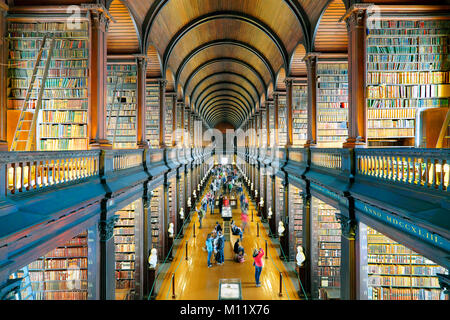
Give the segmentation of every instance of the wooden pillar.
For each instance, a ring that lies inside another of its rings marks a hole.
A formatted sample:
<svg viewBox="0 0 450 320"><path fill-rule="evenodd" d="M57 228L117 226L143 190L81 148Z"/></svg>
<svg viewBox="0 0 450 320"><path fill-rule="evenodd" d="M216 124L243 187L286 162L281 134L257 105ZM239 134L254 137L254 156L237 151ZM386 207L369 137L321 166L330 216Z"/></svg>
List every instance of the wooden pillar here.
<svg viewBox="0 0 450 320"><path fill-rule="evenodd" d="M312 218L311 205L312 199L311 195L308 190L305 192L301 193L303 200L302 225L302 241L303 251L305 255L305 260L303 266L304 271L303 275L304 275L301 279L303 287L307 295L310 295L312 291L312 282L311 280L313 272L313 268L311 260L312 253L311 249L312 241L311 226L312 228ZM306 188L309 189L309 186Z"/></svg>
<svg viewBox="0 0 450 320"><path fill-rule="evenodd" d="M314 147L317 143L317 94L316 96L317 86L316 84L317 80L316 76L317 58L317 54L309 53L304 58L307 68L308 94L308 114L307 135L307 139L306 143L303 147Z"/></svg>
<svg viewBox="0 0 450 320"><path fill-rule="evenodd" d="M286 147L292 147L293 143L293 80L289 78L286 78L285 82L286 86L286 90L287 116L287 143Z"/></svg>
<svg viewBox="0 0 450 320"><path fill-rule="evenodd" d="M275 138L275 145L278 146L279 144L279 131L278 133L279 127L279 95L276 93L274 93L274 120Z"/></svg>
<svg viewBox="0 0 450 320"><path fill-rule="evenodd" d="M100 220L98 227L99 251L97 255L99 258L99 270L97 271L99 276L99 300L115 300L115 251L114 238L113 234L114 226L118 218L116 215L105 220Z"/></svg>
<svg viewBox="0 0 450 320"><path fill-rule="evenodd" d="M151 287L151 281L148 270L149 266L148 261L152 245L151 240L151 232L152 234L151 225L151 221L150 205L151 195L147 191L147 184L145 184L144 187L143 204L142 217L141 219L143 227L142 226L143 232L142 231L143 242L142 249L143 255L142 259L143 271L143 283L142 288L144 296L146 296L150 293Z"/></svg>
<svg viewBox="0 0 450 320"><path fill-rule="evenodd" d="M146 139L146 106L145 102L146 88L146 67L147 63L145 57L146 56L138 56L137 59L137 115L137 147L140 149L145 149L150 147Z"/></svg>
<svg viewBox="0 0 450 320"><path fill-rule="evenodd" d="M267 141L267 147L274 147L271 144L271 138L270 121L270 106L268 105L266 105L266 123Z"/></svg>
<svg viewBox="0 0 450 320"><path fill-rule="evenodd" d="M355 300L357 296L357 283L356 279L357 275L357 269L359 269L359 264L356 258L356 230L357 224L355 220L349 217L350 212L345 212L348 208L341 208L341 214L337 214L337 217L341 225L341 255L340 278L340 298L344 300Z"/></svg>
<svg viewBox="0 0 450 320"><path fill-rule="evenodd" d="M343 145L344 148L362 147L366 146L367 140L367 116L365 103L366 81L366 21L367 15L366 13L367 5L360 6L355 4L346 14L344 17L346 23L348 35L348 88L349 94L348 98L349 102L348 108L348 137L346 141Z"/></svg>
<svg viewBox="0 0 450 320"><path fill-rule="evenodd" d="M179 107L181 111L180 116L180 133L181 135L180 140L181 144L181 148L185 148L185 142L184 135L185 137L184 126L185 128L184 119L185 119L184 112L185 107L183 102L179 102L178 105L178 109Z"/></svg>
<svg viewBox="0 0 450 320"><path fill-rule="evenodd" d="M289 241L289 227L291 223L294 224L292 223L294 222L289 219L289 210L290 212L289 203L289 185L286 178L283 181L284 202L284 206L283 210L282 215L279 220L282 221L284 225L285 229L283 237L280 238L280 244L286 257L289 261L290 258L290 254L289 249L290 248Z"/></svg>
<svg viewBox="0 0 450 320"><path fill-rule="evenodd" d="M171 144L174 148L177 145L175 131L176 133L177 125L177 97L176 93L172 95L172 139Z"/></svg>
<svg viewBox="0 0 450 320"><path fill-rule="evenodd" d="M106 129L107 81L107 33L109 22L109 18L102 9L102 7L93 5L89 7L89 11L91 22L91 28L89 82L90 93L89 98L90 123L89 127L90 136L89 149L111 149L112 145L106 136Z"/></svg>
<svg viewBox="0 0 450 320"><path fill-rule="evenodd" d="M8 151L7 134L7 83L8 79L7 74L7 61L8 43L5 39L7 30L6 25L6 14L9 7L2 1L0 1L0 151Z"/></svg>
<svg viewBox="0 0 450 320"><path fill-rule="evenodd" d="M186 144L187 149L188 148L192 148L193 141L193 137L191 135L191 113L190 108L188 105L186 108L188 122L187 127L187 131L189 139Z"/></svg>
<svg viewBox="0 0 450 320"><path fill-rule="evenodd" d="M165 108L165 89L167 84L167 80L161 79L158 80L159 88L159 140L159 146L161 149L166 147L165 134L165 119L166 115Z"/></svg>
<svg viewBox="0 0 450 320"><path fill-rule="evenodd" d="M169 251L168 231L168 227L170 222L170 213L169 211L170 209L168 204L169 202L168 198L169 188L170 183L167 178L166 174L164 178L163 189L163 201L164 205L162 217L163 217L160 221L160 235L162 247L162 251L161 256L164 260L167 255Z"/></svg>

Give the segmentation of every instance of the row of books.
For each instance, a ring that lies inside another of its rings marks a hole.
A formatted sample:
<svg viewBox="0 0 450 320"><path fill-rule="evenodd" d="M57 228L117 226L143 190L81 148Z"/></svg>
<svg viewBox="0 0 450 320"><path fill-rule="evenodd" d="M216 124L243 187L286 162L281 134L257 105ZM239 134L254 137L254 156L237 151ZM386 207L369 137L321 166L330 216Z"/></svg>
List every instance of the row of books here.
<svg viewBox="0 0 450 320"><path fill-rule="evenodd" d="M409 46L430 45L437 45L444 46L448 44L448 39L444 36L441 37L437 36L435 37L367 37L367 43L368 49L371 48L371 50L367 50L368 53L375 53L373 52L382 53L410 53L408 52L398 52L399 49L394 49L395 46L401 46L405 47ZM375 46L380 47L377 51Z"/></svg>
<svg viewBox="0 0 450 320"><path fill-rule="evenodd" d="M367 70L372 71L423 71L421 70L431 71L440 70L444 68L447 69L448 67L448 63L447 61L443 63L439 61L437 62L429 62L425 63L419 62L398 63L394 62L375 63L367 62Z"/></svg>
<svg viewBox="0 0 450 320"><path fill-rule="evenodd" d="M383 99L379 100L375 99L367 99L367 105L369 110L377 108L383 109L382 108L396 109L400 111L401 108L423 108L434 107L432 108L439 107L448 107L448 99L444 98L425 98L421 99L413 98L403 98L399 99Z"/></svg>
<svg viewBox="0 0 450 320"><path fill-rule="evenodd" d="M87 77L87 69L83 69L79 68L79 69L74 68L74 69L70 68L64 69L66 68L50 68L48 71L48 77ZM31 68L29 69L10 68L8 71L8 77L13 78L31 78L33 71ZM42 69L38 69L36 75L43 77L44 69L40 68Z"/></svg>
<svg viewBox="0 0 450 320"><path fill-rule="evenodd" d="M38 300L87 300L88 296L88 293L84 291L72 291L68 292L36 292L35 296L37 301Z"/></svg>
<svg viewBox="0 0 450 320"><path fill-rule="evenodd" d="M136 111L135 109L131 109L131 106L130 109L121 109L120 111L116 109L111 110L107 110L107 116L116 117L116 116L125 117L135 117L136 115Z"/></svg>
<svg viewBox="0 0 450 320"><path fill-rule="evenodd" d="M430 72L426 72L421 71L417 72L367 72L367 85L386 84L435 84L448 83L450 79L450 71Z"/></svg>
<svg viewBox="0 0 450 320"><path fill-rule="evenodd" d="M367 61L371 63L421 63L440 62L448 60L447 54L433 54L424 53L420 54L398 54L394 55L376 54L368 54Z"/></svg>
<svg viewBox="0 0 450 320"><path fill-rule="evenodd" d="M369 276L368 281L369 286L383 286L414 287L434 287L439 288L439 282L437 277L426 277L404 276L388 276L377 275L373 276Z"/></svg>
<svg viewBox="0 0 450 320"><path fill-rule="evenodd" d="M369 287L368 292L369 300L437 300L441 299L441 294L440 290L428 289L419 289L399 288L377 287Z"/></svg>
<svg viewBox="0 0 450 320"><path fill-rule="evenodd" d="M51 60L49 64L49 75L51 70L56 69L64 70L69 69L84 69L88 68L88 59L83 59L81 60ZM35 65L35 60L21 60L23 61L8 60L8 67L14 69L23 69L32 70ZM41 60L38 65L39 69L38 75L43 75L43 72L46 61L45 60Z"/></svg>
<svg viewBox="0 0 450 320"><path fill-rule="evenodd" d="M87 279L87 269L73 269L69 268L66 270L57 271L55 270L45 270L45 272L40 272L30 271L30 280L33 281L63 281L81 279Z"/></svg>
<svg viewBox="0 0 450 320"><path fill-rule="evenodd" d="M52 52L52 59L87 59L89 54L89 49L54 49ZM27 51L9 50L9 59L14 60L28 59L35 60L38 56L38 51ZM41 60L42 59L46 60L48 56L48 51L43 51L41 56Z"/></svg>
<svg viewBox="0 0 450 320"><path fill-rule="evenodd" d="M87 88L87 78L50 78L45 81L45 89L66 88ZM29 83L28 79L11 78L9 83L10 88L28 88ZM36 79L38 80L32 85L39 88L43 85L42 84L41 79Z"/></svg>
<svg viewBox="0 0 450 320"><path fill-rule="evenodd" d="M411 138L415 136L415 129L413 128L404 128L388 129L382 128L384 129L370 129L369 127L368 132L368 137L371 138L378 138L399 137L411 137Z"/></svg>
<svg viewBox="0 0 450 320"><path fill-rule="evenodd" d="M87 139L74 139L60 138L62 139L56 138L52 138L50 139L46 139L40 140L39 145L39 150L44 151L48 151L69 150L86 150L87 146Z"/></svg>
<svg viewBox="0 0 450 320"><path fill-rule="evenodd" d="M446 20L381 20L377 22L381 28L388 28L388 30L403 29L416 29L420 30L435 29L450 29L450 23ZM369 33L376 32L380 32L380 30L373 29L369 28Z"/></svg>
<svg viewBox="0 0 450 320"><path fill-rule="evenodd" d="M42 39L10 39L9 44L9 49L14 50L39 50L42 44ZM87 49L88 47L87 42L82 40L77 40L63 39L59 38L61 39L56 39L54 44L56 49ZM47 49L49 48L49 42L47 42L44 48Z"/></svg>
<svg viewBox="0 0 450 320"><path fill-rule="evenodd" d="M447 97L450 93L450 85L411 85L397 86L393 85L377 86L371 86L367 87L367 96L369 99L398 98L422 98L443 97Z"/></svg>
<svg viewBox="0 0 450 320"><path fill-rule="evenodd" d="M41 122L46 123L83 123L83 124L87 123L87 111L62 111L64 110L50 111L44 110L41 112L42 116Z"/></svg>
<svg viewBox="0 0 450 320"><path fill-rule="evenodd" d="M368 120L368 128L410 128L414 129L415 124L415 120L409 119L388 119L384 120Z"/></svg>
<svg viewBox="0 0 450 320"><path fill-rule="evenodd" d="M423 257L414 255L406 255L384 254L382 255L378 254L368 254L368 262L378 264L400 264L423 265L433 265L434 263Z"/></svg>
<svg viewBox="0 0 450 320"><path fill-rule="evenodd" d="M58 137L63 138L86 138L87 132L87 125L58 125L40 124L39 129L39 134L41 139L46 138Z"/></svg>
<svg viewBox="0 0 450 320"><path fill-rule="evenodd" d="M9 22L8 25L8 31L11 32L17 31L18 32L29 32L36 31L34 32L56 31L73 31L74 25L63 22L50 22L28 23L19 23ZM80 21L76 24L77 30L84 30L86 33L88 30L88 23Z"/></svg>
<svg viewBox="0 0 450 320"><path fill-rule="evenodd" d="M73 98L83 98L87 97L87 89L59 89L61 90L53 89L45 89L43 95L43 99L56 99L60 98L64 99ZM26 95L27 89L10 89L10 93L9 97L16 98L20 98L25 99ZM37 90L33 88L32 93L30 99L37 100Z"/></svg>
<svg viewBox="0 0 450 320"><path fill-rule="evenodd" d="M429 267L419 266L397 265L368 265L368 272L374 274L398 274L405 275L428 276L434 276L438 273L445 273L445 269L439 266Z"/></svg>

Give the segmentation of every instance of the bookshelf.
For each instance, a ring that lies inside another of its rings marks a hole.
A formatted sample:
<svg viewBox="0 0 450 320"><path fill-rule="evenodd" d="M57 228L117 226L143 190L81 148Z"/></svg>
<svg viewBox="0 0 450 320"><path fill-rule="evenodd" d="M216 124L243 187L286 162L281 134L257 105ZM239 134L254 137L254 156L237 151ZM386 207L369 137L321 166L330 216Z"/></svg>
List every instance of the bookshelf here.
<svg viewBox="0 0 450 320"><path fill-rule="evenodd" d="M443 273L448 274L448 270L436 264L430 260L420 255L371 228L367 227L368 281L368 296L369 300L435 300L446 299L442 293L436 273Z"/></svg>
<svg viewBox="0 0 450 320"><path fill-rule="evenodd" d="M168 217L169 217L167 225L171 222L175 224L176 226L176 220L175 222L176 216L176 206L177 208L176 201L176 176L174 175L173 177L169 179L168 198Z"/></svg>
<svg viewBox="0 0 450 320"><path fill-rule="evenodd" d="M341 148L348 135L348 62L319 62L317 66L317 147L328 148Z"/></svg>
<svg viewBox="0 0 450 320"><path fill-rule="evenodd" d="M278 218L276 222L276 228L275 232L278 232L278 221L282 221L285 225L286 222L284 218L285 216L285 196L284 187L282 181L282 179L278 177L275 177L275 201L276 215ZM285 256L289 253L285 252ZM285 230L286 234L287 230Z"/></svg>
<svg viewBox="0 0 450 320"><path fill-rule="evenodd" d="M260 134L261 145L267 147L267 134L269 134L270 130L271 129L267 127L267 112L264 110L262 113L261 117L262 125L261 136ZM270 120L270 115L269 118Z"/></svg>
<svg viewBox="0 0 450 320"><path fill-rule="evenodd" d="M336 214L339 210L312 196L312 241L311 248L313 272L312 282L313 286L313 295L320 299L323 298L321 289L336 293L339 291L340 285L341 229L340 223L336 220Z"/></svg>
<svg viewBox="0 0 450 320"><path fill-rule="evenodd" d="M137 92L137 68L135 62L131 63L122 62L124 63L108 63L107 68L107 137L113 144L113 149L127 149L136 148L136 143L137 139L136 132Z"/></svg>
<svg viewBox="0 0 450 320"><path fill-rule="evenodd" d="M58 247L42 257L28 265L29 277L34 294L35 300L87 300L88 292L87 266L88 262L87 253L88 255L87 232L83 232L66 243L62 246Z"/></svg>
<svg viewBox="0 0 450 320"><path fill-rule="evenodd" d="M44 67L48 56L49 40L46 44L38 68L36 77L30 99L27 103L27 111L35 113L37 103L39 88L44 85L41 107L37 116L35 139L36 150L44 151L67 150L87 150L88 130L88 77L89 55L89 28L87 22L80 22L80 29L70 30L66 22L32 22L26 23L9 21L7 28L7 37L9 45L8 60L7 115L9 120L8 131L11 136L7 141L11 141L14 133L32 74L44 35L55 35L55 44L50 61L48 75L44 82Z"/></svg>
<svg viewBox="0 0 450 320"><path fill-rule="evenodd" d="M150 212L151 212L150 216L151 222L152 248L156 248L160 257L162 247L159 236L160 234L160 222L163 214L163 186L161 185L152 190L153 194L150 201Z"/></svg>
<svg viewBox="0 0 450 320"><path fill-rule="evenodd" d="M146 85L146 138L152 148L159 148L159 84L157 83L147 82Z"/></svg>
<svg viewBox="0 0 450 320"><path fill-rule="evenodd" d="M168 95L164 98L166 99L165 106L165 114L165 142L167 146L171 146L172 144L173 126L172 128L173 118L173 97L172 95Z"/></svg>
<svg viewBox="0 0 450 320"><path fill-rule="evenodd" d="M383 20L376 23L377 28L367 28L367 75L366 94L367 116L368 120L367 131L369 146L414 146L419 113L424 109L433 108L448 108L450 93L449 71L450 69L449 50L450 20Z"/></svg>
<svg viewBox="0 0 450 320"><path fill-rule="evenodd" d="M178 191L177 189L178 195L178 212L176 212L176 215L178 215L181 208L184 210L186 199L184 199L184 190L185 176L184 171L181 171L179 175L180 177L178 183ZM186 217L186 212L184 212L184 213Z"/></svg>
<svg viewBox="0 0 450 320"><path fill-rule="evenodd" d="M293 83L292 90L292 111L293 113L292 117L293 121L292 127L293 133L293 147L303 147L306 142L307 138L307 106L308 102L307 91L307 86Z"/></svg>
<svg viewBox="0 0 450 320"><path fill-rule="evenodd" d="M287 112L286 95L284 94L279 94L278 99L278 128L279 146L284 147L287 143Z"/></svg>
<svg viewBox="0 0 450 320"><path fill-rule="evenodd" d="M135 288L136 274L135 276L136 266L136 239L137 234L136 229L139 215L136 211L136 202L134 202L115 213L120 216L114 227L115 261L116 300L123 300L128 293Z"/></svg>
<svg viewBox="0 0 450 320"><path fill-rule="evenodd" d="M9 279L14 279L21 278L20 288L19 293L15 295L15 299L13 300L35 300L35 295L32 288L30 277L29 273L28 266L25 266L17 271L17 272L10 275Z"/></svg>
<svg viewBox="0 0 450 320"><path fill-rule="evenodd" d="M302 236L303 238L303 199L300 193L300 189L291 184L289 186L289 222L289 231L290 255L290 259L293 260L295 259L297 251L297 246L303 245Z"/></svg>

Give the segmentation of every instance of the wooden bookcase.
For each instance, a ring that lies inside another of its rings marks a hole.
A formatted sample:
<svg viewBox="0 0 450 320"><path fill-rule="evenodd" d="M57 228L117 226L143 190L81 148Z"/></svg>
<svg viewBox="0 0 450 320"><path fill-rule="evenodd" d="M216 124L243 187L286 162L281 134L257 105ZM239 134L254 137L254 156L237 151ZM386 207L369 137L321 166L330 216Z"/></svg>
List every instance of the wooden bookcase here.
<svg viewBox="0 0 450 320"><path fill-rule="evenodd" d="M283 94L279 94L278 99L278 135L279 141L278 145L282 147L284 147L287 143L287 112L286 95L284 92Z"/></svg>
<svg viewBox="0 0 450 320"><path fill-rule="evenodd" d="M139 235L137 231L139 222L140 214L137 205L137 201L136 201L117 211L116 214L119 215L119 219L114 227L115 260L116 296L116 300L123 300L134 291L137 278L136 275L137 250Z"/></svg>
<svg viewBox="0 0 450 320"><path fill-rule="evenodd" d="M171 146L172 144L173 126L172 128L173 120L173 99L172 95L168 95L164 98L166 99L165 106L165 143L167 146Z"/></svg>
<svg viewBox="0 0 450 320"><path fill-rule="evenodd" d="M137 67L135 62L127 62L109 62L107 66L107 137L113 145L113 149L127 149L136 148L137 134L136 126L137 116Z"/></svg>
<svg viewBox="0 0 450 320"><path fill-rule="evenodd" d="M84 232L63 245L58 247L42 257L28 265L28 270L34 296L36 300L87 300L88 292L88 281L87 277L88 273L88 253L87 232Z"/></svg>
<svg viewBox="0 0 450 320"><path fill-rule="evenodd" d="M328 148L341 148L348 135L348 62L319 62L317 66L317 147Z"/></svg>
<svg viewBox="0 0 450 320"><path fill-rule="evenodd" d="M164 214L163 209L164 209L163 200L164 202L163 186L161 185L152 190L153 194L150 201L150 216L151 230L152 244L152 248L156 248L158 251L158 256L161 257L162 243L160 240L160 232L164 232L164 230L160 230L162 218Z"/></svg>
<svg viewBox="0 0 450 320"><path fill-rule="evenodd" d="M67 24L61 18L61 22L41 22L34 19L28 22L8 21L7 26L7 39L9 44L8 61L7 111L8 123L8 141L12 141L26 93L29 84L44 35L54 35L55 43L50 62L47 79L43 82L44 68L48 55L50 41L47 41L40 61L38 65L38 70L31 97L27 104L27 110L33 112L36 108L39 88L45 84L43 94L41 108L37 116L35 140L36 149L44 151L65 150L87 150L88 132L88 77L89 55L89 23L83 20L80 24L80 29L70 30Z"/></svg>
<svg viewBox="0 0 450 320"><path fill-rule="evenodd" d="M449 108L450 82L449 76L450 62L448 58L450 41L450 20L419 20L382 20L371 24L367 31L367 86L366 99L368 123L367 135L370 146L414 146L421 111L431 108Z"/></svg>
<svg viewBox="0 0 450 320"><path fill-rule="evenodd" d="M336 214L340 211L334 208L317 198L312 197L312 223L311 234L312 238L311 247L311 262L313 267L312 282L312 293L313 297L321 299L323 289L327 290L329 294L332 291L334 296L340 288L341 242L341 227L336 218Z"/></svg>
<svg viewBox="0 0 450 320"><path fill-rule="evenodd" d="M292 110L293 114L292 117L293 143L293 147L303 147L306 142L307 138L307 106L308 102L307 89L307 85L294 82L292 88Z"/></svg>
<svg viewBox="0 0 450 320"><path fill-rule="evenodd" d="M147 82L146 85L146 138L152 148L159 148L159 84L156 82Z"/></svg>
<svg viewBox="0 0 450 320"><path fill-rule="evenodd" d="M436 273L443 273L448 274L448 270L436 264L430 260L416 253L410 249L367 226L368 284L368 300L439 300L445 297L442 293Z"/></svg>

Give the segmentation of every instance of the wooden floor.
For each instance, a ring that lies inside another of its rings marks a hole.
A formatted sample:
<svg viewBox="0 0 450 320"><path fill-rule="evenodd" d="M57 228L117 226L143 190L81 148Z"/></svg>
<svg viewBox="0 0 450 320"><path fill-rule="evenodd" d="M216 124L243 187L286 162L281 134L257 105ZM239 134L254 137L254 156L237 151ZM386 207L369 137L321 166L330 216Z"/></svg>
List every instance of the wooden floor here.
<svg viewBox="0 0 450 320"><path fill-rule="evenodd" d="M249 222L243 236L243 244L246 254L244 263L233 262L233 254L230 242L225 242L225 262L222 266L214 264L211 268L207 268L207 253L201 248L205 246L206 235L213 230L216 221L223 222L217 208L212 216L209 209L203 221L203 228L199 230L198 218L196 214L185 230L185 234L174 255L172 263L165 273L165 277L158 292L156 299L161 300L218 300L219 279L237 278L241 280L243 300L298 300L299 296L278 254L255 212L252 223L251 212L255 209L250 200L249 217ZM259 247L265 249L266 239L268 243L268 257L264 261L264 265L260 279L262 287L256 287L255 283L252 253L254 248ZM233 218L238 226L241 226L240 211L236 208L233 212ZM172 298L172 276L175 272L175 298ZM279 296L280 288L280 271L282 275L282 296ZM186 241L188 241L188 260L186 260ZM257 236L257 221L260 225L258 238ZM193 222L195 226L195 239L193 235Z"/></svg>

